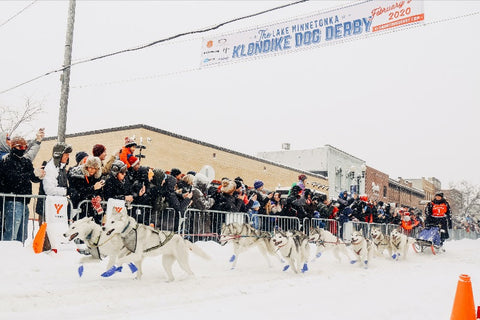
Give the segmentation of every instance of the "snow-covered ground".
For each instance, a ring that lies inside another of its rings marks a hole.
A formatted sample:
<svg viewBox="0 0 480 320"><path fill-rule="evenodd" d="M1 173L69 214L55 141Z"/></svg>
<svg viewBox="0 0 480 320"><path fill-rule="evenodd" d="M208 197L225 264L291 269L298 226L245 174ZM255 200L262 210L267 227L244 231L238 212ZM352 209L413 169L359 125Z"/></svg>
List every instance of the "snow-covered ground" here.
<svg viewBox="0 0 480 320"><path fill-rule="evenodd" d="M167 284L160 257L147 258L144 262L144 275L142 280L135 280L126 266L124 271L109 278L100 277L107 263L87 264L82 278L77 273L79 254L74 251L61 251L57 254L34 254L30 244L23 247L19 242L0 242L0 319L122 319L273 319L396 319L449 319L453 305L459 274L468 274L471 278L476 306L480 303L480 240L464 240L446 242L446 252L435 256L430 253L416 254L410 249L407 259L403 261L395 261L385 258L375 258L366 270L345 260L338 264L330 251L309 265L310 270L304 274L295 274L290 270L283 272L281 262L272 260L274 267L270 268L255 247L241 255L236 269L231 271L229 260L232 254L232 247L228 244L223 247L214 242L197 242L212 258L209 262L191 254L190 261L196 277L188 277L175 263L174 270L176 281Z"/></svg>

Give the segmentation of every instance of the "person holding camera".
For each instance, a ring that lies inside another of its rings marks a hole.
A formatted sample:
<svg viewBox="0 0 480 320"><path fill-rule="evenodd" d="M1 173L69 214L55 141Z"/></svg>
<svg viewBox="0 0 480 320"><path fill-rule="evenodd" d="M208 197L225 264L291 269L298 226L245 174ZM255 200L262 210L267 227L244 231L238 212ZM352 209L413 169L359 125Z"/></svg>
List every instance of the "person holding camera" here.
<svg viewBox="0 0 480 320"><path fill-rule="evenodd" d="M101 166L101 161L98 157L88 156L83 164L72 168L68 172L68 183L69 181L68 194L72 202L73 207L77 208L80 202L84 200L92 200L92 206L83 205L77 219L87 216L94 216L97 223L100 223L101 219L102 218L97 216L103 214L103 210L100 205L103 193L103 188L105 181L100 179L102 175Z"/></svg>

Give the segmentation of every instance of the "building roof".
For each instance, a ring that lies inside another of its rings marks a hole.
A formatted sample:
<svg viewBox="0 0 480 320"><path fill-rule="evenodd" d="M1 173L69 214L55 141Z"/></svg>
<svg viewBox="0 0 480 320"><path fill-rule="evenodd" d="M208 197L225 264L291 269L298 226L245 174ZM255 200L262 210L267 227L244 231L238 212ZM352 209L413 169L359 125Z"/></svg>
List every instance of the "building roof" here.
<svg viewBox="0 0 480 320"><path fill-rule="evenodd" d="M132 125L110 128L95 130L88 131L70 134L66 134L66 138L70 138L114 132L119 131L141 129L149 130L150 131L179 139L207 147L232 154L264 163L291 170L306 174L323 179L328 180L325 176L307 171L301 169L295 168L271 161L253 156L242 153L229 149L198 140L177 134L167 131L143 124L136 124ZM58 136L54 136L45 138L44 140L56 140Z"/></svg>

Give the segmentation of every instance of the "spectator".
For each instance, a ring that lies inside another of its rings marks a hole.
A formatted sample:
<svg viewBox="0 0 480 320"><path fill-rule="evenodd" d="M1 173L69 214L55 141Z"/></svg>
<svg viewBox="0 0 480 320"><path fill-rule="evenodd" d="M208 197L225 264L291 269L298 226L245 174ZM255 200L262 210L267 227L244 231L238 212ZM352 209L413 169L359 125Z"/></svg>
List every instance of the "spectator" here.
<svg viewBox="0 0 480 320"><path fill-rule="evenodd" d="M45 135L44 128L40 128L36 134L36 139L32 141L28 142L26 151L24 156L33 162L40 148L41 143ZM0 135L0 159L6 155L10 153L11 146L10 137L8 133L2 132Z"/></svg>
<svg viewBox="0 0 480 320"><path fill-rule="evenodd" d="M123 148L121 150L119 154L119 159L127 165L127 169L131 166L129 161L128 161L130 157L134 155L133 153L135 152L137 145L134 140L126 136L125 140L125 144Z"/></svg>
<svg viewBox="0 0 480 320"><path fill-rule="evenodd" d="M45 172L45 176L40 185L39 190L39 195L56 196L67 196L68 180L66 167L69 161L69 156L72 151L72 147L64 142L57 142L54 146L52 152L52 158L46 163L44 168ZM39 215L39 225L46 221L44 214L44 199L39 197L36 207L36 211ZM44 243L43 250L47 251L51 249L48 235L46 235Z"/></svg>
<svg viewBox="0 0 480 320"><path fill-rule="evenodd" d="M27 143L25 139L21 137L15 137L11 139L11 148L9 152L0 162L0 192L18 195L32 195L32 182L37 183L44 177L45 171L41 169L34 170L31 159L24 157L27 147ZM6 197L4 205L5 215L5 225L4 240L10 240L25 241L27 237L27 223L29 215L28 205L31 199L27 197Z"/></svg>
<svg viewBox="0 0 480 320"><path fill-rule="evenodd" d="M88 156L88 154L86 152L82 151L78 152L77 152L75 156L76 164L75 166L80 166L78 165L83 164Z"/></svg>
<svg viewBox="0 0 480 320"><path fill-rule="evenodd" d="M281 214L283 208L281 198L281 196L279 192L275 192L273 195L273 198L270 200L271 204L271 214L273 215L277 215Z"/></svg>
<svg viewBox="0 0 480 320"><path fill-rule="evenodd" d="M101 169L101 162L98 157L88 156L84 163L70 169L68 173L68 181L69 183L68 192L74 208L77 208L81 201L85 200L99 199L102 195L102 189L106 181L100 179L102 174ZM86 216L94 216L95 222L100 223L101 219L98 215L103 212L97 207L94 212L93 207L85 205L82 205L78 218L82 218ZM97 204L98 200L95 201Z"/></svg>
<svg viewBox="0 0 480 320"><path fill-rule="evenodd" d="M192 202L191 207L194 209L203 210L207 210L211 208L214 203L214 199L207 197L208 178L204 175L199 173L194 176L193 182L192 195ZM190 176L188 173L186 177Z"/></svg>
<svg viewBox="0 0 480 320"><path fill-rule="evenodd" d="M439 226L440 232L441 246L445 240L449 238L448 228L452 228L451 212L449 203L446 200L442 192L435 193L435 195L433 200L427 204L425 211L426 211L426 217L425 226Z"/></svg>
<svg viewBox="0 0 480 320"><path fill-rule="evenodd" d="M302 192L303 193L306 187L305 184L306 184L307 176L304 174L302 174L298 176L298 180L297 185L301 188Z"/></svg>
<svg viewBox="0 0 480 320"><path fill-rule="evenodd" d="M147 189L149 185L149 167L140 166L140 159L132 155L129 159L130 166L127 171L127 175L126 177L129 181L133 194L134 198L134 202L138 204L148 204L149 200L147 197L148 193L146 193Z"/></svg>
<svg viewBox="0 0 480 320"><path fill-rule="evenodd" d="M104 145L100 144L95 144L92 149L92 155L99 158L101 160L102 168L102 176L108 176L108 174L115 158L116 157L112 155L106 163L104 162L107 157L107 153L106 148Z"/></svg>
<svg viewBox="0 0 480 320"><path fill-rule="evenodd" d="M179 169L173 168L170 175L167 175L165 183L165 195L168 205L168 207L173 209L173 213L163 212L162 221L169 221L168 225L166 230L171 230L178 231L178 226L180 215L183 215L186 209L189 205L191 201L192 196L191 192L184 193L180 192L177 192L177 179L180 179L181 172Z"/></svg>

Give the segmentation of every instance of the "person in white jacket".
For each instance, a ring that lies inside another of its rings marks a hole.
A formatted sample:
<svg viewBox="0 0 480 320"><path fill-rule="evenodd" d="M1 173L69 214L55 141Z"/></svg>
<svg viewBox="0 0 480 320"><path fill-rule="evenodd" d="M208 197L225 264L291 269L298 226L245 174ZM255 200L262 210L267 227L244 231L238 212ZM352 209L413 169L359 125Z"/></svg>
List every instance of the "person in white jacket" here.
<svg viewBox="0 0 480 320"><path fill-rule="evenodd" d="M68 183L66 166L68 165L69 160L69 156L72 151L72 147L64 142L58 142L53 146L52 157L44 166L45 176L41 183L39 190L39 195L56 196L67 196L67 191ZM39 226L45 221L44 201L41 197L37 202L36 211L39 215ZM50 243L46 235L43 250L46 251L50 250Z"/></svg>

